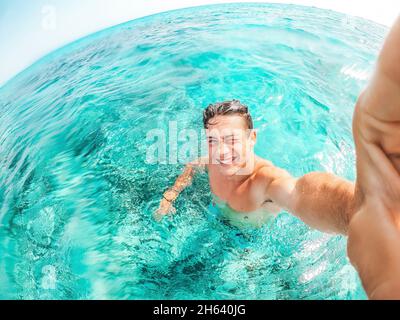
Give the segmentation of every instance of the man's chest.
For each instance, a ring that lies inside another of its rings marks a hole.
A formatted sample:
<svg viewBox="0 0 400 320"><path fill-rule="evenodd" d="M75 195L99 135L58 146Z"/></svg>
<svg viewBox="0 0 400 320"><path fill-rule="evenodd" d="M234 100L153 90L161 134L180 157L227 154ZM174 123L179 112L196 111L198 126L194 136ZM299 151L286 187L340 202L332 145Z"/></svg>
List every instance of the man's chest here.
<svg viewBox="0 0 400 320"><path fill-rule="evenodd" d="M247 179L239 183L232 182L220 177L216 174L209 172L209 182L211 191L219 198L224 201L233 209L240 212L249 212L254 211L260 208L263 204L265 200L265 196L258 190L257 190L256 186L251 179Z"/></svg>

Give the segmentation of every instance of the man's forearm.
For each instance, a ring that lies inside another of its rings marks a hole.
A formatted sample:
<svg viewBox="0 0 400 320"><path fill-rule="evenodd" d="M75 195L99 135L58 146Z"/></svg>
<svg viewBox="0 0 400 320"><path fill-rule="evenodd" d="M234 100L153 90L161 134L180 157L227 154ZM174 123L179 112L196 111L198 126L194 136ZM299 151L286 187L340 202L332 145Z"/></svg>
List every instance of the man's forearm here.
<svg viewBox="0 0 400 320"><path fill-rule="evenodd" d="M398 62L400 61L400 16L395 22L388 35L386 39L383 47L380 53L378 61L378 72L381 72L388 76L393 82L400 84L400 66Z"/></svg>
<svg viewBox="0 0 400 320"><path fill-rule="evenodd" d="M380 135L383 139L382 130L384 134L386 128L380 128L385 122L392 123L400 120L400 106L398 102L400 98L400 19L399 17L386 38L384 45L380 53L373 76L369 84L360 97L358 103L364 111L363 113L367 118L372 118L376 122L363 127L365 132L370 131Z"/></svg>
<svg viewBox="0 0 400 320"><path fill-rule="evenodd" d="M294 195L295 198L294 203L293 213L306 223L312 227L325 232L330 232L346 234L349 222L357 206L355 194L355 187L353 183L328 173L312 172L298 179L295 186Z"/></svg>
<svg viewBox="0 0 400 320"><path fill-rule="evenodd" d="M191 184L193 177L195 168L191 165L189 164L187 165L186 166L184 172L179 176L175 182L174 187L174 189L179 191L180 192L189 185Z"/></svg>
<svg viewBox="0 0 400 320"><path fill-rule="evenodd" d="M163 196L167 200L171 202L175 201L176 199L179 195L187 186L191 184L193 178L194 172L194 168L191 164L187 164L185 168L183 173L177 178L173 186L166 191Z"/></svg>

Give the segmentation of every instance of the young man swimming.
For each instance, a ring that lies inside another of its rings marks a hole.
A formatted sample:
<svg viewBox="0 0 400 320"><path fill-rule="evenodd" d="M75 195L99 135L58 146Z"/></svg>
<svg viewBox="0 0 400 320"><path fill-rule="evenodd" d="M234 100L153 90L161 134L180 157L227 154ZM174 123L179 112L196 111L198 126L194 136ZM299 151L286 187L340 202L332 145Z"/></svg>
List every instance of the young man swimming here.
<svg viewBox="0 0 400 320"><path fill-rule="evenodd" d="M333 210L337 216L343 216L344 220L348 220L353 211L354 184L328 173L311 173L299 178L292 177L288 172L275 166L269 161L258 156L254 152L254 146L256 142L256 132L253 127L253 122L247 107L237 100L233 100L209 105L203 112L203 122L206 133L208 148L208 156L187 164L183 172L177 179L174 185L164 193L159 208L156 213L158 217L175 211L173 203L183 189L191 183L196 170L202 168L208 171L209 182L214 201L221 210L225 217L235 224L250 224L260 226L281 211L286 210L296 215L310 225L328 210ZM326 223L323 227L325 231L332 231L343 232L342 220L338 218L335 224Z"/></svg>

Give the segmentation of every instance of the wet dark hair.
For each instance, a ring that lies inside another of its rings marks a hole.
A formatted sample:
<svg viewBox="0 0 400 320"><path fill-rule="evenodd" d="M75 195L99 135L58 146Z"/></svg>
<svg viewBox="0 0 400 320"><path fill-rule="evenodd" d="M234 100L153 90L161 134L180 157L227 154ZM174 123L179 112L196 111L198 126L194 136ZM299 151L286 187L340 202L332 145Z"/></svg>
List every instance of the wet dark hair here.
<svg viewBox="0 0 400 320"><path fill-rule="evenodd" d="M253 122L247 106L243 104L238 100L233 99L233 100L215 103L216 104L210 104L203 112L203 120L204 128L207 129L209 124L210 119L218 115L238 115L243 117L246 122L248 129L253 129Z"/></svg>

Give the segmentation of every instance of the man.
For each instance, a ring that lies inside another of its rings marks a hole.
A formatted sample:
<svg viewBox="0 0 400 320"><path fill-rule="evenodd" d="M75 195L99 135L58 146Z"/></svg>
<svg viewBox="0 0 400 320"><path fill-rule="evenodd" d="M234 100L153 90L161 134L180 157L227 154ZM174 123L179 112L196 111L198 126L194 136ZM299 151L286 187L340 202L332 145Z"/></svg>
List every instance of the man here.
<svg viewBox="0 0 400 320"><path fill-rule="evenodd" d="M353 121L353 132L356 146L357 164L357 179L355 184L330 174L313 172L299 178L291 177L287 172L256 156L253 149L256 139L248 109L237 101L227 102L209 106L204 113L204 122L209 143L209 158L200 160L187 165L184 172L177 180L174 186L165 192L158 211L161 215L173 211L172 203L178 195L191 181L196 167L204 167L208 169L211 191L239 214L244 213L250 217L252 211L257 210L271 203L292 213L311 226L323 231L348 234L348 251L349 257L359 274L366 291L370 299L400 299L400 100L400 19L398 19L391 31L380 54L374 76L370 84L357 101ZM237 130L251 129L246 134L230 133L233 129ZM242 153L235 147L235 143L244 146ZM272 210L266 206L266 214Z"/></svg>
<svg viewBox="0 0 400 320"><path fill-rule="evenodd" d="M236 100L209 105L203 114L203 121L206 132L208 147L208 156L188 164L173 186L165 192L158 211L158 215L174 212L173 203L183 189L190 184L197 169L202 167L208 171L209 181L214 200L223 210L229 220L234 223L246 222L259 225L268 220L275 214L283 209L295 214L307 223L326 231L345 233L349 218L353 211L354 185L350 182L327 173L310 173L298 179L294 178L286 171L275 166L270 162L255 155L254 148L256 141L256 133L253 129L253 123L247 107ZM326 219L326 212L329 208L331 219Z"/></svg>

